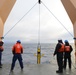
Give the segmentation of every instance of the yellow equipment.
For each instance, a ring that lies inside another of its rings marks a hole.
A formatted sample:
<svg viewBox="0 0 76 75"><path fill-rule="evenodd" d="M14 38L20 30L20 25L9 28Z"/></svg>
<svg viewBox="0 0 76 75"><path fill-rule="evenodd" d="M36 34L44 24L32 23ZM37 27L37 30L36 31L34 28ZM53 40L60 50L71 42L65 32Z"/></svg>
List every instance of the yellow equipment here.
<svg viewBox="0 0 76 75"><path fill-rule="evenodd" d="M37 55L36 53L33 55L37 57L37 64L40 64L41 60L41 57L45 55L43 54L41 54L41 47L39 45L37 49Z"/></svg>

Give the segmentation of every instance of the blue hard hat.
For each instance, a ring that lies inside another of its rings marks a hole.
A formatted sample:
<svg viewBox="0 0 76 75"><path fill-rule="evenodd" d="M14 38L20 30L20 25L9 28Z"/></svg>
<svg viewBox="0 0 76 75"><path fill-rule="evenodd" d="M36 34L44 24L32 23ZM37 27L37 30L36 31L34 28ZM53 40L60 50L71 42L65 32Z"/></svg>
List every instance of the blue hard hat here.
<svg viewBox="0 0 76 75"><path fill-rule="evenodd" d="M65 40L65 42L68 42L68 40Z"/></svg>
<svg viewBox="0 0 76 75"><path fill-rule="evenodd" d="M19 41L18 39L17 42L21 43L20 39Z"/></svg>

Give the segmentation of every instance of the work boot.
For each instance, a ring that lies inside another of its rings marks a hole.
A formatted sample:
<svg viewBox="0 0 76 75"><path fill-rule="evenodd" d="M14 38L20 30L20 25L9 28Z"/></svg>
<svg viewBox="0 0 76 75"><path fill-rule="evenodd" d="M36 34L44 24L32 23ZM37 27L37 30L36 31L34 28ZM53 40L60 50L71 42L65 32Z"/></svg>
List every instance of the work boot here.
<svg viewBox="0 0 76 75"><path fill-rule="evenodd" d="M57 70L56 73L63 73L63 71L61 71Z"/></svg>
<svg viewBox="0 0 76 75"><path fill-rule="evenodd" d="M10 72L13 72L13 69L10 69Z"/></svg>
<svg viewBox="0 0 76 75"><path fill-rule="evenodd" d="M10 72L13 72L13 70L10 70Z"/></svg>
<svg viewBox="0 0 76 75"><path fill-rule="evenodd" d="M0 68L2 68L2 65L0 65Z"/></svg>
<svg viewBox="0 0 76 75"><path fill-rule="evenodd" d="M0 66L1 69L3 67L1 66Z"/></svg>
<svg viewBox="0 0 76 75"><path fill-rule="evenodd" d="M21 71L23 71L23 68L21 68Z"/></svg>

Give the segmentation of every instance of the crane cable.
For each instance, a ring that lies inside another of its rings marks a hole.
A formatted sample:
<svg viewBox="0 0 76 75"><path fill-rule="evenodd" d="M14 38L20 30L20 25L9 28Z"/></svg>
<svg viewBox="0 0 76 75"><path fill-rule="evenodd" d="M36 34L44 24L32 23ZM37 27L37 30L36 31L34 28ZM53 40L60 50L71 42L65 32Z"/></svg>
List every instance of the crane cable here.
<svg viewBox="0 0 76 75"><path fill-rule="evenodd" d="M50 11L46 5L42 2L42 3L46 8L54 17L65 29L69 34L73 37L73 36L63 24L54 14Z"/></svg>
<svg viewBox="0 0 76 75"><path fill-rule="evenodd" d="M42 2L42 3L47 9L56 19L66 30L69 34L73 37L73 36L68 30L61 22L59 19L58 21L58 19L48 8L42 1L39 0L39 15L40 13L40 6L41 2ZM35 3L33 7L25 14L24 15L12 28L9 28L11 29L7 31L3 37L4 37L16 26L27 14L35 7L38 2L36 3ZM39 39L40 41L40 15L39 17L39 34L38 32L39 38L38 36L39 40L38 38L38 43L40 43Z"/></svg>
<svg viewBox="0 0 76 75"><path fill-rule="evenodd" d="M39 5L39 24L38 35L38 44L40 44L40 3Z"/></svg>
<svg viewBox="0 0 76 75"><path fill-rule="evenodd" d="M39 24L38 35L38 44L37 49L40 49L41 51L41 47L40 42L41 44L40 39L40 30L41 32L40 27L41 29L40 24L41 26L40 21L40 8L41 0L38 0L39 6Z"/></svg>
<svg viewBox="0 0 76 75"><path fill-rule="evenodd" d="M38 2L36 2L32 8L28 10L28 12L23 15L25 16L21 16L23 17L15 24L14 25L14 26L9 29L5 34L4 37L16 26L27 14L35 7Z"/></svg>

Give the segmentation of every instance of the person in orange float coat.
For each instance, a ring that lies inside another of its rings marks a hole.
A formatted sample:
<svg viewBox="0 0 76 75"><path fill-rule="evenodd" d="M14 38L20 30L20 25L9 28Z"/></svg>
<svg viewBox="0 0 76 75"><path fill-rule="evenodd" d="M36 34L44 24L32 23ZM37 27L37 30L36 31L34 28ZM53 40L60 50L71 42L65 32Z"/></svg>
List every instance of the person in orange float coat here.
<svg viewBox="0 0 76 75"><path fill-rule="evenodd" d="M72 46L69 44L68 40L65 40L65 44L64 55L64 69L66 69L67 61L68 59L68 66L70 70L71 68L71 53L73 50Z"/></svg>
<svg viewBox="0 0 76 75"><path fill-rule="evenodd" d="M0 68L2 68L2 64L1 59L2 61L2 53L4 49L3 47L3 43L4 42L0 41Z"/></svg>
<svg viewBox="0 0 76 75"><path fill-rule="evenodd" d="M58 69L56 72L57 73L63 73L63 55L64 49L64 45L62 41L63 40L58 40L58 42L55 48L55 50L53 56L57 55L57 59Z"/></svg>
<svg viewBox="0 0 76 75"><path fill-rule="evenodd" d="M13 46L12 50L13 56L11 68L11 71L13 71L15 64L16 60L18 59L21 69L22 71L23 69L23 68L22 55L21 55L23 52L23 48L21 44L21 41L19 39L16 44Z"/></svg>

